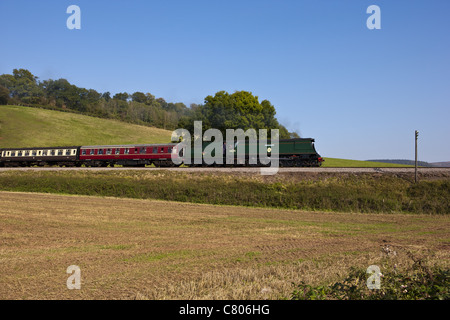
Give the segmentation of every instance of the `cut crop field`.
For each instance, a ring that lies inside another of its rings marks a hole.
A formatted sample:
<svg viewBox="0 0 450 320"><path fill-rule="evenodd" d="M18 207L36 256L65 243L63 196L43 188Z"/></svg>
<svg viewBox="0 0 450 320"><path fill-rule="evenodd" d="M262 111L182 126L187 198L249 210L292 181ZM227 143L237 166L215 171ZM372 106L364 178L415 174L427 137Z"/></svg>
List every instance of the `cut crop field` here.
<svg viewBox="0 0 450 320"><path fill-rule="evenodd" d="M392 267L398 268L415 262L410 257L423 258L427 264L448 266L450 251L449 235L450 219L448 215L342 213L222 206L150 200L15 192L0 192L0 299L278 299L289 298L294 284L303 281L312 285L326 284L343 278L351 266L366 268L371 265L379 265L382 271ZM70 274L65 272L70 265L79 266L81 273L81 290L69 290L66 285ZM387 249L396 251L395 255L386 255Z"/></svg>

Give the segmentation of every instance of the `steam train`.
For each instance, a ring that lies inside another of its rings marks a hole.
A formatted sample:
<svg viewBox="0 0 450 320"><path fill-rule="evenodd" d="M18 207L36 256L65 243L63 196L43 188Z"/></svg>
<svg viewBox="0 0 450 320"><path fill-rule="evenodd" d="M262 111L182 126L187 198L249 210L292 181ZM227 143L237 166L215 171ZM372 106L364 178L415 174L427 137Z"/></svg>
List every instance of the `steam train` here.
<svg viewBox="0 0 450 320"><path fill-rule="evenodd" d="M204 142L198 147L183 146L177 143L157 144L111 145L21 148L6 148L0 149L0 167L58 166L63 167L113 167L117 165L125 167L144 167L152 164L157 167L190 166L265 166L258 154L264 149L268 158L276 156L280 167L320 167L324 159L316 152L313 138L297 138L295 139L280 139L277 146L269 141L261 141L251 142L246 140L240 147L238 143L228 146L224 146L221 156L223 161L208 161L204 157L205 151L211 142ZM272 149L276 149L278 146L278 154L272 154ZM238 156L240 150L244 150L244 157Z"/></svg>

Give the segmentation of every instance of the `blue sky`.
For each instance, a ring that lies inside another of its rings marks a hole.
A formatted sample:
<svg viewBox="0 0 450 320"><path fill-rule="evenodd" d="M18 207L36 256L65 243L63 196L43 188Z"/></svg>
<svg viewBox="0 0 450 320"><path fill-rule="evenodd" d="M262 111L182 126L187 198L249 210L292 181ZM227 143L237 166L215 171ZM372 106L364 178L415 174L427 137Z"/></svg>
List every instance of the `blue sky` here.
<svg viewBox="0 0 450 320"><path fill-rule="evenodd" d="M250 91L261 100L267 99L276 107L278 120L290 130L294 130L304 137L313 137L322 156L362 160L371 159L414 159L414 130L419 130L419 161L450 161L450 27L449 23L450 1L444 0L387 1L373 0L290 0L252 0L76 1L42 1L0 0L1 20L0 74L11 73L14 68L26 68L42 80L64 78L78 86L104 92L149 92L170 102L202 103L206 96L224 90L230 93L239 90ZM81 30L69 30L66 25L68 5L79 5L81 12ZM381 10L381 30L368 30L366 22L370 15L366 11L370 5L378 5Z"/></svg>

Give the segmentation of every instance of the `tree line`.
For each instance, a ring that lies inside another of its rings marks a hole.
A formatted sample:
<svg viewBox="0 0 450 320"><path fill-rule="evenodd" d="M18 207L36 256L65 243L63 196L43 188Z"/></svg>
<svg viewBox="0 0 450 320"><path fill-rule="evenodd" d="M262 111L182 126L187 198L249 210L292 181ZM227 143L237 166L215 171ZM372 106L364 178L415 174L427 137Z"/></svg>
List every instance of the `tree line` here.
<svg viewBox="0 0 450 320"><path fill-rule="evenodd" d="M194 121L202 121L204 131L210 128L219 129L225 135L225 129L279 129L281 138L289 138L298 137L297 133L289 131L277 121L275 107L267 100L259 102L258 97L247 91L236 91L233 95L221 90L214 95L205 97L204 104L192 104L188 107L183 103L166 102L163 98L156 98L150 93L137 92L131 93L123 92L117 93L112 96L110 92L98 92L93 89L88 89L79 87L62 78L57 80L48 79L42 81L26 69L14 69L12 73L0 75L0 105L10 104L44 108L62 111L74 112L91 116L114 119L127 122L172 130L183 127L193 133Z"/></svg>

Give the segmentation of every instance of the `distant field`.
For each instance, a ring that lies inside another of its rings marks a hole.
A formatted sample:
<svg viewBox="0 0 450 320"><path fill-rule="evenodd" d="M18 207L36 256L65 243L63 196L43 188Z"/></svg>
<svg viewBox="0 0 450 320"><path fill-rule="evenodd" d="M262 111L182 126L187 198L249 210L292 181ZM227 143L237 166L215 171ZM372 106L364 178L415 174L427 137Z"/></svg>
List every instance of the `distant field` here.
<svg viewBox="0 0 450 320"><path fill-rule="evenodd" d="M110 144L158 143L170 142L171 131L150 127L135 125L113 120L103 119L70 113L42 109L17 106L0 106L0 147L20 147L53 146Z"/></svg>
<svg viewBox="0 0 450 320"><path fill-rule="evenodd" d="M376 162L368 161L350 160L346 159L330 158L324 157L325 161L322 165L322 167L375 167L379 168L388 167L414 167L410 165L404 165L388 163Z"/></svg>

